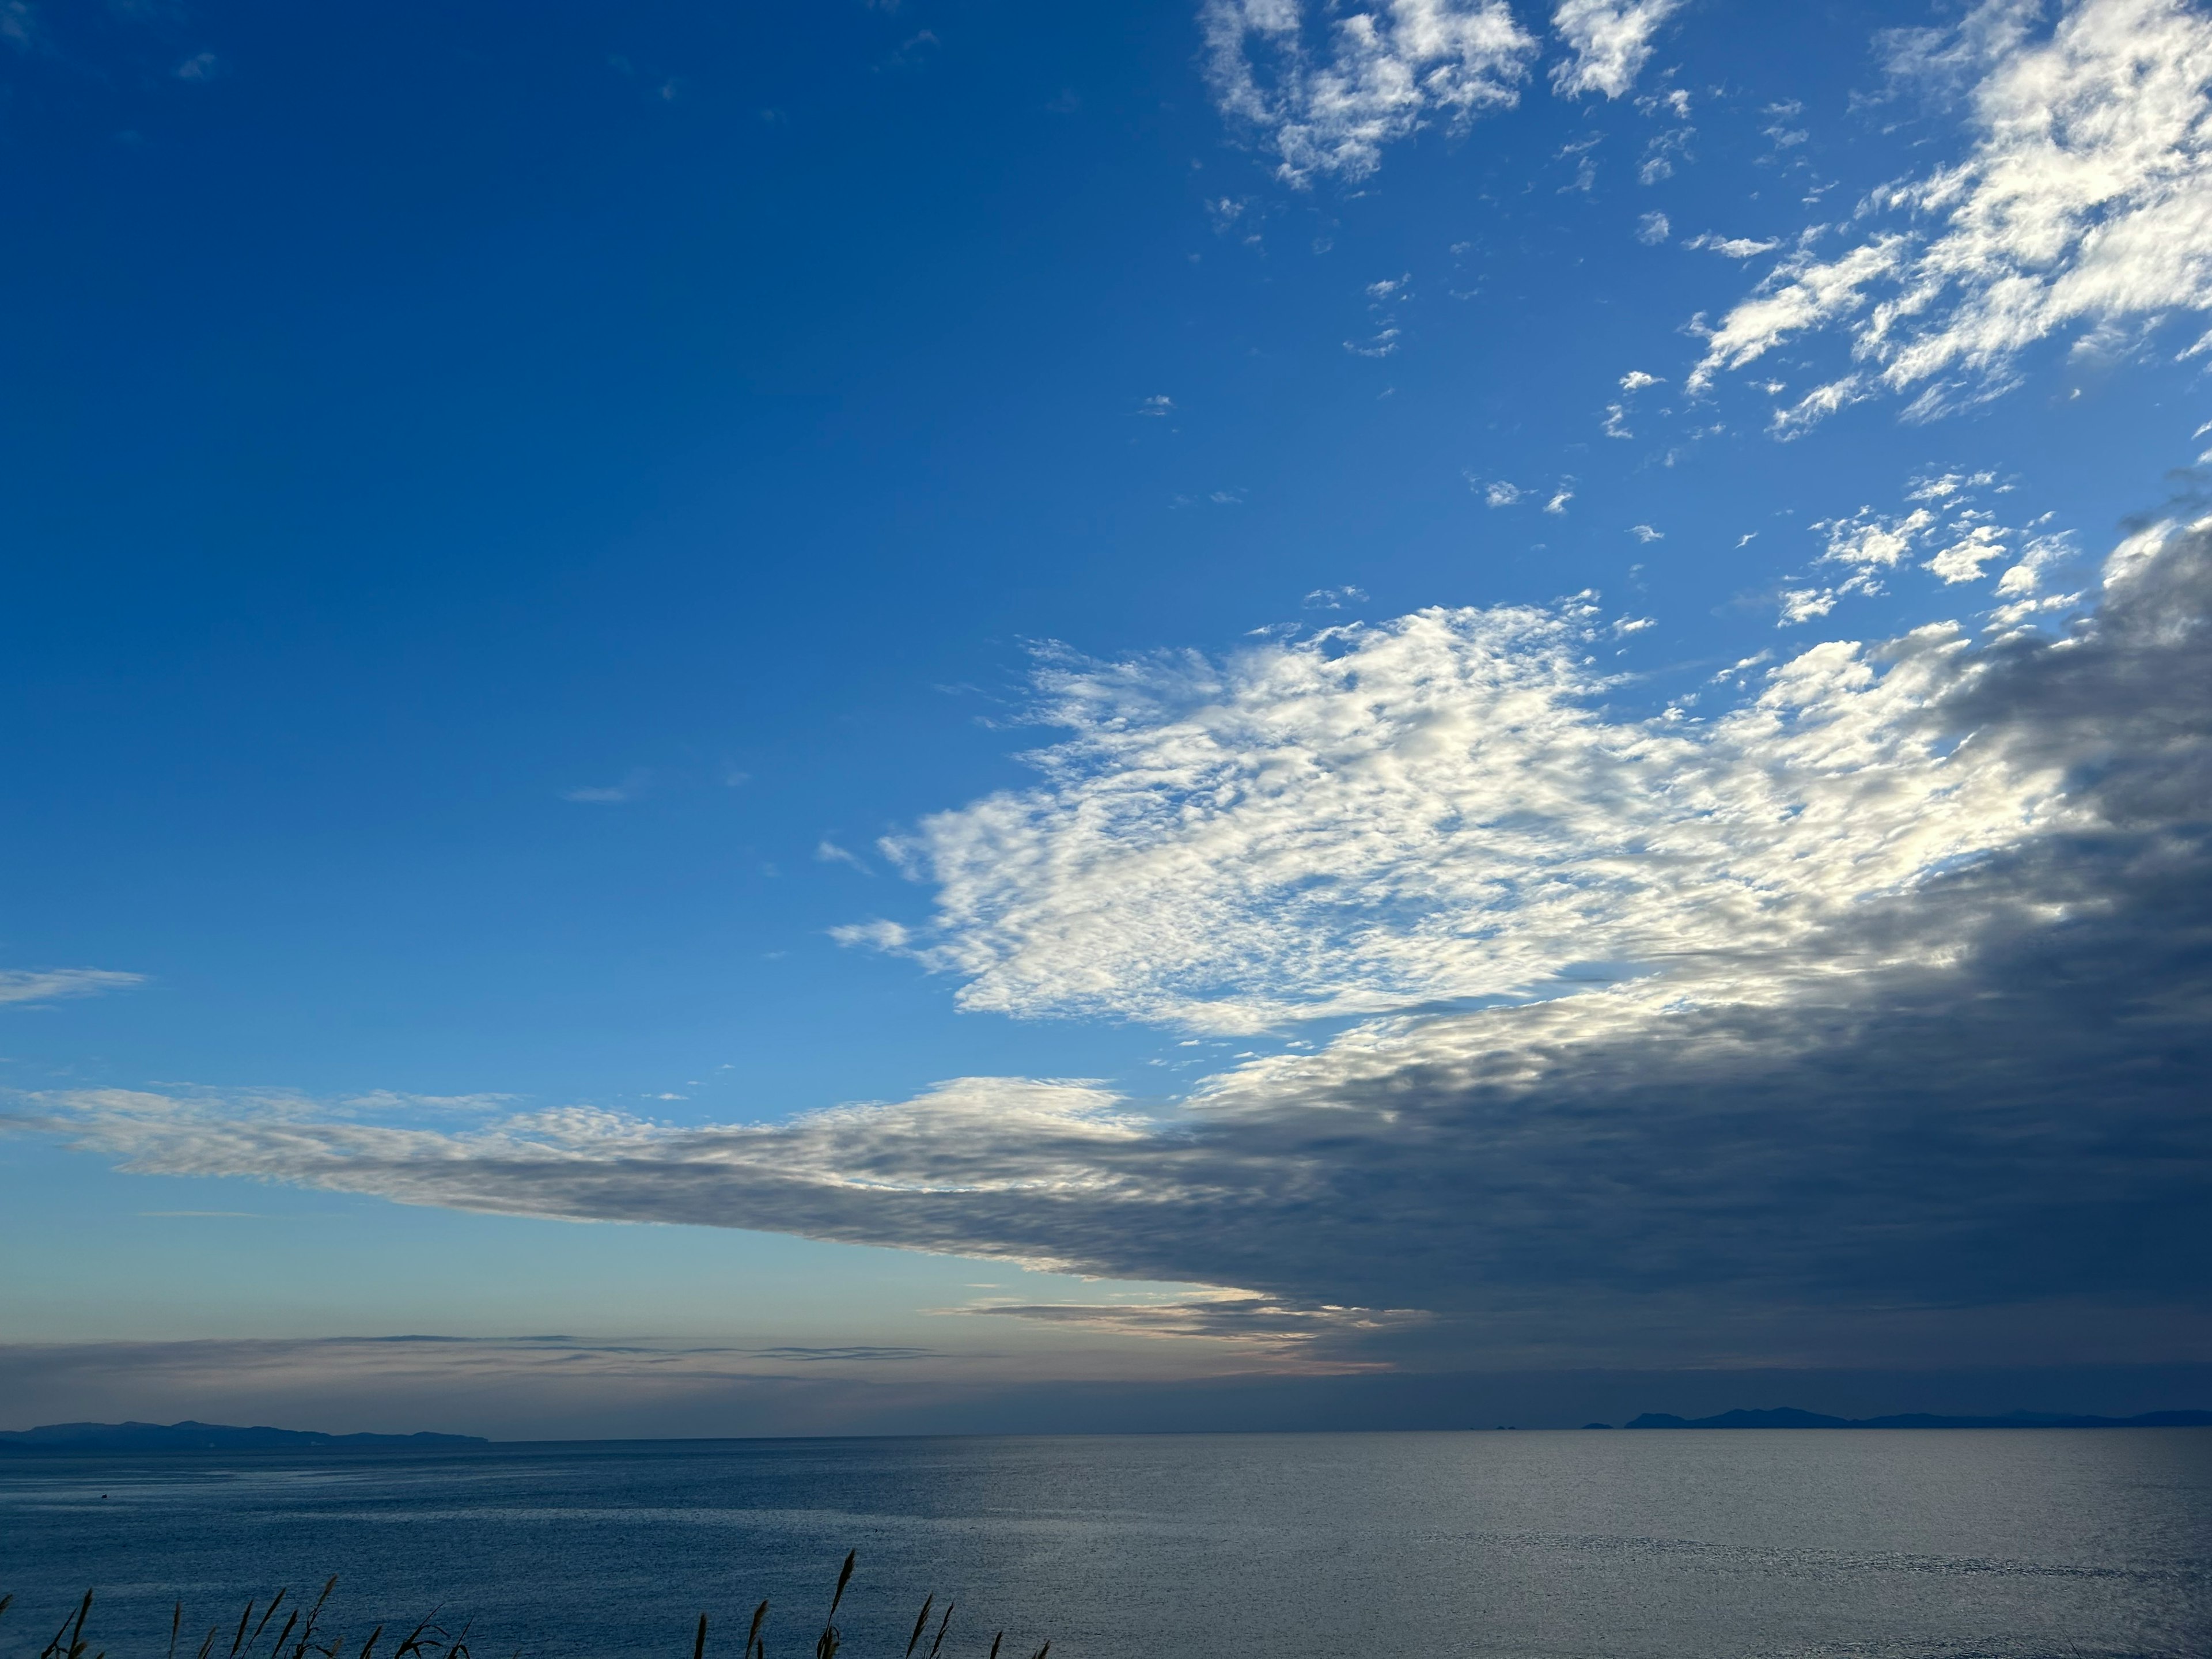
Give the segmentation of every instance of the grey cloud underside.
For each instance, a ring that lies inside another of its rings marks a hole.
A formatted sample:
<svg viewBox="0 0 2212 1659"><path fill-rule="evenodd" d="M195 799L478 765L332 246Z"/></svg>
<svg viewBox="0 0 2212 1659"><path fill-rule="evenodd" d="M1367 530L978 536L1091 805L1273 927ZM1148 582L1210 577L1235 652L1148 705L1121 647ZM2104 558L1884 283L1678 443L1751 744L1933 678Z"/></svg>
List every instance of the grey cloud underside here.
<svg viewBox="0 0 2212 1659"><path fill-rule="evenodd" d="M2212 1150L2203 1081L2212 1072L2212 550L2198 529L2147 534L2116 555L2101 608L2061 641L2027 633L1946 657L1931 693L1896 716L2011 776L2057 776L2063 808L2026 812L2014 837L1822 913L1817 927L1683 951L1607 989L1480 1012L1367 1020L1317 1053L1256 1060L1211 1079L1176 1114L1153 1118L1085 1084L967 1079L898 1105L839 1108L777 1127L669 1127L586 1110L539 1114L465 1133L332 1121L312 1109L90 1091L50 1101L48 1121L146 1170L253 1176L475 1210L770 1230L857 1243L1024 1260L1110 1278L1231 1286L1249 1294L1200 1310L1127 1310L1120 1328L1291 1340L1324 1309L1421 1310L1504 1328L1639 1305L1705 1322L1737 1352L1758 1345L1744 1323L1800 1310L2038 1309L2074 1300L2203 1312ZM1028 1310L1030 1316L1115 1323L1097 1310Z"/></svg>

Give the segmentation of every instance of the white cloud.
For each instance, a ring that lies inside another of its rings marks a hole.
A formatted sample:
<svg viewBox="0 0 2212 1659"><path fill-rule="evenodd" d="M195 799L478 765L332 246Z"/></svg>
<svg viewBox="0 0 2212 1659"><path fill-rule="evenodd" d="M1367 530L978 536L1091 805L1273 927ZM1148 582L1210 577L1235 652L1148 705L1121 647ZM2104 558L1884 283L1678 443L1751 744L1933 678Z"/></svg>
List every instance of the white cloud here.
<svg viewBox="0 0 2212 1659"><path fill-rule="evenodd" d="M1547 501L1542 510L1547 514L1557 515L1565 515L1568 505L1574 497L1575 493L1570 483L1563 482Z"/></svg>
<svg viewBox="0 0 2212 1659"><path fill-rule="evenodd" d="M1143 398L1135 412L1146 417L1163 418L1175 412L1176 407L1171 398L1165 394L1154 394Z"/></svg>
<svg viewBox="0 0 2212 1659"><path fill-rule="evenodd" d="M1797 626L1826 616L1833 611L1842 596L1840 589L1786 589L1780 598L1778 627Z"/></svg>
<svg viewBox="0 0 2212 1659"><path fill-rule="evenodd" d="M35 1004L99 994L107 991L124 988L143 983L145 976L136 973L87 969L59 969L42 970L0 970L0 1004Z"/></svg>
<svg viewBox="0 0 2212 1659"><path fill-rule="evenodd" d="M1655 136L1649 140L1638 167L1638 181L1648 186L1674 176L1675 159L1689 160L1688 145L1695 132L1693 128L1685 125ZM1664 230L1651 240L1664 240Z"/></svg>
<svg viewBox="0 0 2212 1659"><path fill-rule="evenodd" d="M1607 405L1607 414L1601 426L1605 436L1615 439L1632 439L1634 434L1626 427L1626 412L1624 405L1617 403Z"/></svg>
<svg viewBox="0 0 2212 1659"><path fill-rule="evenodd" d="M1690 383L1696 390L1804 332L1844 325L1864 372L1845 375L1799 404L1779 424L1796 428L1875 390L1917 395L1907 414L1922 418L2004 389L2016 376L2019 354L2040 340L2073 331L2087 341L2124 340L2172 313L2212 311L2212 18L2182 0L2075 0L2046 39L2027 38L2028 9L2010 0L1988 0L1949 35L1914 34L1902 58L1980 76L1972 92L1972 148L1964 160L1875 193L1852 223L1856 243L1822 255L1818 228L1714 330ZM1856 229L1902 216L1904 228Z"/></svg>
<svg viewBox="0 0 2212 1659"><path fill-rule="evenodd" d="M574 803L599 805L623 804L636 799L644 793L653 781L653 774L647 769L632 769L619 783L607 786L586 786L572 787L561 792L561 799Z"/></svg>
<svg viewBox="0 0 2212 1659"><path fill-rule="evenodd" d="M2071 532L2061 532L2029 539L2016 562L2002 573L1996 590L2001 598L2021 602L2037 592L2045 574L2052 568L2078 559L2080 550ZM2079 599L2077 595L2038 601L2036 609L2065 608ZM2021 617L2033 612L2022 611Z"/></svg>
<svg viewBox="0 0 2212 1659"><path fill-rule="evenodd" d="M1485 498L1487 505L1493 509L1516 504L1524 494L1517 486L1503 480L1493 480L1485 486Z"/></svg>
<svg viewBox="0 0 2212 1659"><path fill-rule="evenodd" d="M1871 397L1862 377L1855 374L1814 389L1795 404L1776 411L1771 422L1771 430L1785 441L1800 435L1828 415ZM1780 392L1783 382L1769 382L1765 388L1771 395Z"/></svg>
<svg viewBox="0 0 2212 1659"><path fill-rule="evenodd" d="M1611 100L1628 92L1652 53L1651 40L1660 24L1678 8L1680 0L1564 0L1553 15L1553 27L1574 56L1553 67L1551 80L1560 96L1574 97L1595 91Z"/></svg>
<svg viewBox="0 0 2212 1659"><path fill-rule="evenodd" d="M1356 586L1349 585L1339 587L1319 589L1310 592L1303 600L1304 609L1342 610L1346 605L1364 603L1369 597L1364 590Z"/></svg>
<svg viewBox="0 0 2212 1659"><path fill-rule="evenodd" d="M1907 89L1942 99L1960 96L1990 64L2021 49L2045 9L2040 0L1984 0L1951 26L1895 28L1878 34L1875 43L1893 90Z"/></svg>
<svg viewBox="0 0 2212 1659"><path fill-rule="evenodd" d="M1826 324L1863 307L1866 287L1877 277L1894 273L1905 261L1905 238L1893 233L1852 250L1833 261L1820 262L1802 255L1785 261L1752 298L1737 305L1707 336L1707 351L1686 382L1692 392L1705 389L1718 372L1748 364L1793 334Z"/></svg>
<svg viewBox="0 0 2212 1659"><path fill-rule="evenodd" d="M839 1107L776 1124L671 1125L575 1106L456 1129L363 1121L294 1101L88 1089L33 1100L16 1117L154 1172L256 1177L486 1212L768 1229L1243 1293L1138 1303L1118 1328L1288 1343L1345 1361L1390 1352L1402 1323L1358 1310L1430 1309L1421 1353L1632 1357L2006 1358L2079 1352L2084 1309L2102 1310L2098 1352L2166 1354L2201 1340L2212 1133L2201 1106L2212 923L2212 528L2160 524L2114 550L2094 611L2057 638L2016 633L1978 647L1947 624L1869 647L1829 641L1776 664L1742 704L1703 723L1620 714L1587 659L1599 619L1585 600L1546 608L1437 610L1215 663L1188 655L1053 667L1042 690L1072 737L1040 757L1044 778L924 824L913 846L945 883L928 949L981 1006L1030 1013L1097 1012L1231 1030L1318 1012L1365 1016L1312 1051L1245 1056L1157 1115L1083 1080L965 1078L907 1101ZM1115 1322L1065 1304L1006 1310L1023 1317Z"/></svg>
<svg viewBox="0 0 2212 1659"><path fill-rule="evenodd" d="M1954 764L1909 716L1958 647L1956 635L1919 635L1886 672L1854 646L1820 645L1776 670L1759 703L1689 735L1660 723L1613 723L1595 714L1608 683L1584 662L1598 624L1581 599L1550 610L1435 611L1211 662L1194 658L1049 668L1042 682L1052 716L1074 735L1035 757L1046 782L925 821L901 850L938 884L938 918L915 952L963 981L963 1006L1018 1015L1109 1015L1236 1033L1309 1016L1373 1013L1430 999L1539 996L1576 960L1633 961L1780 938L1913 878L1913 872L2014 836L2055 783Z"/></svg>
<svg viewBox="0 0 2212 1659"><path fill-rule="evenodd" d="M1631 392L1663 383L1661 378L1641 370L1632 370L1621 377L1619 383L1624 391Z"/></svg>
<svg viewBox="0 0 2212 1659"><path fill-rule="evenodd" d="M1996 482L1996 473L1985 471L1972 474L1951 472L1914 478L1907 492L1906 500L1917 501L1947 501L1972 491L1989 487Z"/></svg>
<svg viewBox="0 0 2212 1659"><path fill-rule="evenodd" d="M818 842L813 856L817 862L842 864L865 875L873 876L874 872L866 861L848 849L825 838Z"/></svg>
<svg viewBox="0 0 2212 1659"><path fill-rule="evenodd" d="M1668 216L1662 212L1650 211L1640 216L1636 239L1647 246L1656 246L1664 243L1671 234L1671 225Z"/></svg>
<svg viewBox="0 0 2212 1659"><path fill-rule="evenodd" d="M1845 564L1862 569L1893 568L1911 553L1919 539L1937 522L1935 513L1919 507L1899 518L1886 518L1864 507L1850 517L1814 523L1813 530L1827 532L1828 538L1823 558L1825 562Z"/></svg>
<svg viewBox="0 0 2212 1659"><path fill-rule="evenodd" d="M1481 110L1514 105L1538 43L1516 22L1504 0L1390 0L1372 9L1333 14L1294 0L1207 0L1201 13L1209 77L1222 112L1252 129L1279 159L1279 175L1302 185L1318 172L1362 179L1379 166L1382 148L1436 119L1461 127Z"/></svg>
<svg viewBox="0 0 2212 1659"><path fill-rule="evenodd" d="M1640 542L1647 544L1664 538L1664 533L1647 524L1638 524L1631 527L1627 533L1632 535Z"/></svg>
<svg viewBox="0 0 2212 1659"><path fill-rule="evenodd" d="M1952 541L1925 562L1924 567L1948 586L1979 580L1984 565L2010 555L2005 542L2008 533L2003 527L1986 521L1961 526Z"/></svg>
<svg viewBox="0 0 2212 1659"><path fill-rule="evenodd" d="M1884 515L1866 506L1850 515L1817 521L1810 528L1827 537L1820 562L1844 565L1858 574L1841 587L1816 593L1801 592L1785 597L1785 623L1826 612L1838 598L1853 592L1879 592L1871 580L1876 573L1893 570L1919 552L1929 553L1919 564L1948 586L1978 580L1993 562L2010 561L1997 586L2000 597L2015 601L2036 592L2045 570L2076 556L2070 532L2034 534L2049 516L2021 528L2003 525L1991 512L1974 506L1978 493L1996 483L1996 473L1985 471L1973 473L1949 472L1912 478L1904 495L1908 502L1919 503L1901 514ZM2015 559L2015 544L2025 549Z"/></svg>
<svg viewBox="0 0 2212 1659"><path fill-rule="evenodd" d="M1742 260L1771 252L1781 245L1777 239L1757 240L1744 238L1723 238L1712 233L1705 233L1685 242L1685 247L1716 252L1728 258Z"/></svg>

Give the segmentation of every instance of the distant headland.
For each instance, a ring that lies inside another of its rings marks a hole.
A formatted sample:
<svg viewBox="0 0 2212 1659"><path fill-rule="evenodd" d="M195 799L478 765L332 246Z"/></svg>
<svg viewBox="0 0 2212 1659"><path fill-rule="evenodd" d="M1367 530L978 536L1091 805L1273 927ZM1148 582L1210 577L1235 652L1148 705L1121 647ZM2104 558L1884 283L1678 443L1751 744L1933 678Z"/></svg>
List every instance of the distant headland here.
<svg viewBox="0 0 2212 1659"><path fill-rule="evenodd" d="M1946 1416L1926 1413L1909 1413L1853 1419L1784 1407L1767 1410L1737 1409L1714 1416L1688 1419L1668 1413L1647 1413L1625 1425L1629 1429L1771 1429L2057 1428L2100 1428L2212 1426L2212 1411L2185 1410L2154 1412L2125 1418L2017 1411L2000 1416Z"/></svg>
<svg viewBox="0 0 2212 1659"><path fill-rule="evenodd" d="M334 1434L262 1426L242 1427L186 1420L170 1425L131 1422L118 1424L76 1423L44 1425L24 1431L0 1431L0 1452L26 1450L87 1451L374 1447L402 1448L490 1443L483 1437L424 1432L405 1435L363 1433Z"/></svg>

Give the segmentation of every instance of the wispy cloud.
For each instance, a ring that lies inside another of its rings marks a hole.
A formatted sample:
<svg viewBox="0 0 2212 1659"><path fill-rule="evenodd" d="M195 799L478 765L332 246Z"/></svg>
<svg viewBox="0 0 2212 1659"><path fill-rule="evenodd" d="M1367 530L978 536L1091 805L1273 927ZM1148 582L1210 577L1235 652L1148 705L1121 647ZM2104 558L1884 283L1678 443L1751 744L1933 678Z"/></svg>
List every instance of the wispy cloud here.
<svg viewBox="0 0 2212 1659"><path fill-rule="evenodd" d="M817 844L813 856L817 862L842 864L862 874L872 877L876 872L864 860L850 850L824 837Z"/></svg>
<svg viewBox="0 0 2212 1659"><path fill-rule="evenodd" d="M58 969L40 970L0 970L0 1004L35 1004L90 996L144 983L145 975L134 973L90 969Z"/></svg>
<svg viewBox="0 0 2212 1659"><path fill-rule="evenodd" d="M1686 241L1683 246L1689 248L1713 251L1730 258L1742 260L1771 252L1780 245L1777 239L1723 238L1711 233L1705 233Z"/></svg>
<svg viewBox="0 0 2212 1659"><path fill-rule="evenodd" d="M1290 0L1206 0L1201 13L1209 77L1223 113L1249 129L1279 160L1279 176L1301 185L1320 173L1363 179L1378 167L1383 148L1434 120L1462 126L1480 111L1513 105L1538 46L1502 0L1391 0L1370 9L1336 12Z"/></svg>
<svg viewBox="0 0 2212 1659"><path fill-rule="evenodd" d="M1191 1296L1171 1302L1047 1304L985 1303L948 1311L1004 1317L1116 1334L1179 1340L1196 1339L1250 1346L1289 1357L1310 1346L1423 1323L1425 1316L1415 1310L1383 1310L1331 1305L1293 1305L1279 1297L1229 1291ZM1370 1368L1356 1361L1300 1368L1323 1370Z"/></svg>
<svg viewBox="0 0 2212 1659"><path fill-rule="evenodd" d="M1681 0L1564 0L1553 15L1553 27L1573 55L1554 66L1551 73L1554 87L1561 96L1574 97L1594 92L1613 100L1628 93L1652 54L1652 40L1661 24L1679 8Z"/></svg>
<svg viewBox="0 0 2212 1659"><path fill-rule="evenodd" d="M43 35L35 11L27 0L0 0L0 39L19 51L27 51L41 44Z"/></svg>
<svg viewBox="0 0 2212 1659"><path fill-rule="evenodd" d="M1358 586L1347 585L1340 587L1316 589L1309 592L1303 601L1303 608L1340 611L1347 605L1365 603L1369 597L1365 591Z"/></svg>
<svg viewBox="0 0 2212 1659"><path fill-rule="evenodd" d="M1986 0L1952 31L1893 38L1893 61L1919 64L1935 80L1972 76L1972 147L1964 160L1875 192L1830 252L1825 228L1809 229L1766 280L1710 331L1706 353L1691 377L1694 390L1807 332L1841 326L1862 368L1822 385L1777 419L1787 432L1876 392L1913 395L1907 414L1923 417L2002 391L2015 379L2019 354L2039 341L2071 332L2081 348L2124 349L2169 313L2212 311L2212 19L2181 0L2075 0L2046 38L2030 38L2032 9L2010 0Z"/></svg>
<svg viewBox="0 0 2212 1659"><path fill-rule="evenodd" d="M612 785L573 787L561 792L561 799L580 804L606 805L623 804L639 799L651 785L653 775L647 769L634 769L619 782Z"/></svg>

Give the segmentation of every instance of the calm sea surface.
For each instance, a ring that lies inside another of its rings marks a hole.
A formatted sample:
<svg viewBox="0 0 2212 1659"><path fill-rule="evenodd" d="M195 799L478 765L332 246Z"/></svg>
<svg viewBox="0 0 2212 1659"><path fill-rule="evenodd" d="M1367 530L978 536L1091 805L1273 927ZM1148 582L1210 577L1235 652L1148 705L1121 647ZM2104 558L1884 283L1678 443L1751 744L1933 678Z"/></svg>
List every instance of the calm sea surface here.
<svg viewBox="0 0 2212 1659"><path fill-rule="evenodd" d="M1051 1638L1054 1659L1237 1655L1319 1656L2056 1656L2212 1653L2212 1431L1493 1433L562 1443L428 1454L274 1454L0 1458L0 1589L18 1597L0 1624L0 1655L31 1656L88 1585L100 1589L88 1634L118 1658L164 1650L175 1597L194 1635L225 1617L221 1654L246 1596L341 1577L332 1606L356 1651L375 1621L472 1618L485 1655L687 1656L696 1613L712 1616L708 1653L736 1659L753 1602L769 1597L769 1659L803 1659L844 1551L857 1547L860 1565L840 1621L853 1659L898 1658L924 1590L958 1599L945 1659L979 1659L1001 1626L1012 1659Z"/></svg>

